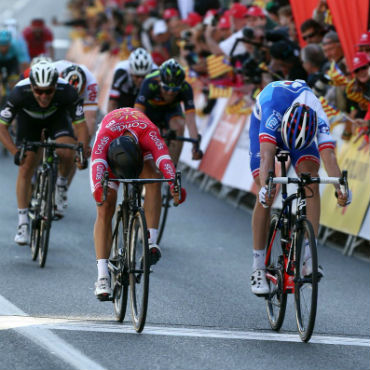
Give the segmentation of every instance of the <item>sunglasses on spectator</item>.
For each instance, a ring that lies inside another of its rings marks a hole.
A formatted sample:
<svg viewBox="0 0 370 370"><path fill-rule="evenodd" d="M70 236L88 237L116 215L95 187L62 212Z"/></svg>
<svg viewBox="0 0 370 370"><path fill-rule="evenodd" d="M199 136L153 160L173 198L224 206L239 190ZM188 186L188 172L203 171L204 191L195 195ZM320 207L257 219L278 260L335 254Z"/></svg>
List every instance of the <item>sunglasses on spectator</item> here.
<svg viewBox="0 0 370 370"><path fill-rule="evenodd" d="M303 40L307 41L308 39L313 37L317 34L314 32L303 36L302 35Z"/></svg>
<svg viewBox="0 0 370 370"><path fill-rule="evenodd" d="M160 86L167 92L178 92L180 89L181 88L177 86L175 87L171 87L167 85L162 82L161 81Z"/></svg>
<svg viewBox="0 0 370 370"><path fill-rule="evenodd" d="M366 66L363 66L355 70L354 69L354 73L361 72L359 71L365 70L369 68L369 65L364 65Z"/></svg>
<svg viewBox="0 0 370 370"><path fill-rule="evenodd" d="M45 90L37 88L33 88L33 91L38 95L43 95L43 94L47 95L51 95L55 90L54 86L53 88L45 89Z"/></svg>

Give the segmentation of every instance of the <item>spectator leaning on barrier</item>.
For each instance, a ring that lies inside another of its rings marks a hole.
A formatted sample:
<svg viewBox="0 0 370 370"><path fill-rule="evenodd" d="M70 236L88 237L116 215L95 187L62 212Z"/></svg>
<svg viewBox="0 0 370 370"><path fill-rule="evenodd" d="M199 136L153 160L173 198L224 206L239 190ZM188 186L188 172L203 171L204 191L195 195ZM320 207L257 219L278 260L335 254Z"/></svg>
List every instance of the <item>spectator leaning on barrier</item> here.
<svg viewBox="0 0 370 370"><path fill-rule="evenodd" d="M51 31L45 24L44 20L41 18L37 18L32 20L30 26L26 27L22 32L27 44L30 57L33 58L41 54L48 56L54 59L54 51L52 43L53 41L53 35Z"/></svg>

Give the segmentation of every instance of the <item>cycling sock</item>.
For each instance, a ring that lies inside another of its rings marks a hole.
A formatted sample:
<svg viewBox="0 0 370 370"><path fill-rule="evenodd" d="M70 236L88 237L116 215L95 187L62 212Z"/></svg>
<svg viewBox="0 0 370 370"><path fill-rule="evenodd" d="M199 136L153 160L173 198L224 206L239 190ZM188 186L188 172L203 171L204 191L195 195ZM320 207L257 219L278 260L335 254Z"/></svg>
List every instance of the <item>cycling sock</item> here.
<svg viewBox="0 0 370 370"><path fill-rule="evenodd" d="M157 242L158 233L158 229L150 228L149 229L149 236L150 234L149 240L149 244L156 244Z"/></svg>
<svg viewBox="0 0 370 370"><path fill-rule="evenodd" d="M68 183L68 179L66 177L58 176L56 183L57 186L60 186L67 187Z"/></svg>
<svg viewBox="0 0 370 370"><path fill-rule="evenodd" d="M109 277L108 263L108 259L98 259L97 261L98 275L98 279L105 277Z"/></svg>
<svg viewBox="0 0 370 370"><path fill-rule="evenodd" d="M28 214L28 208L20 209L18 207L18 225L27 224L29 223Z"/></svg>
<svg viewBox="0 0 370 370"><path fill-rule="evenodd" d="M253 250L253 271L260 269L265 269L265 260L266 252L263 248L263 250Z"/></svg>

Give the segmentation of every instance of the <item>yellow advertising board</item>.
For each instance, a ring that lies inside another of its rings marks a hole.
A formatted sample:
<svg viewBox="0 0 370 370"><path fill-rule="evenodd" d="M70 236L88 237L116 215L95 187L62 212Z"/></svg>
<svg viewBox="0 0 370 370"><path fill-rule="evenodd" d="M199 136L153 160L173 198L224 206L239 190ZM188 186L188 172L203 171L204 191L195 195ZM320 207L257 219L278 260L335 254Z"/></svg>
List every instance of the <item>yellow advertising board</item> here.
<svg viewBox="0 0 370 370"><path fill-rule="evenodd" d="M370 197L370 156L369 145L359 150L359 147L363 144L361 139L355 144L352 139L349 143L343 143L341 151L338 158L338 162L341 169L348 171L348 176L349 186L353 194L352 203L348 206L344 208L337 206L333 185L327 185L321 197L321 216L320 223L325 226L352 235L358 235L362 223L369 205Z"/></svg>

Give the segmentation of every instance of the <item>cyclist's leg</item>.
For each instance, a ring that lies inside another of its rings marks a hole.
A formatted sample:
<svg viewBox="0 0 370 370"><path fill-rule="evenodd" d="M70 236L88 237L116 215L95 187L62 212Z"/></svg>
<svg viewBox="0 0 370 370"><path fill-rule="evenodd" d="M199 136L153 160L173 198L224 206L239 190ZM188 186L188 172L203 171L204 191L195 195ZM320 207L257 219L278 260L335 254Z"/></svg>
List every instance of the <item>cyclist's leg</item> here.
<svg viewBox="0 0 370 370"><path fill-rule="evenodd" d="M19 167L16 186L16 191L18 210L18 227L15 241L19 244L26 244L28 240L29 225L28 212L28 208L31 196L31 183L32 177L38 162L38 157L35 151L27 151L24 159L24 163ZM36 121L31 119L27 119L24 115L19 114L18 121L18 125L16 143L19 146L24 139L28 141L36 141L40 139L42 126Z"/></svg>
<svg viewBox="0 0 370 370"><path fill-rule="evenodd" d="M292 162L298 175L302 173L310 173L312 177L317 177L320 166L320 160L318 151L315 142L309 147L298 153L291 152L291 156ZM314 229L315 235L317 239L319 225L320 213L320 201L319 184L311 184L307 186L310 190L307 189L307 196L306 200L307 208L307 217L310 221Z"/></svg>
<svg viewBox="0 0 370 370"><path fill-rule="evenodd" d="M252 271L253 271L251 279L253 293L258 294L265 294L269 292L269 288L265 276L265 247L269 230L270 214L270 208L265 209L257 199L256 200L252 217L253 249L253 264ZM256 193L258 194L261 188L259 176L260 158L259 129L259 122L252 114L250 129L250 166L256 187Z"/></svg>

